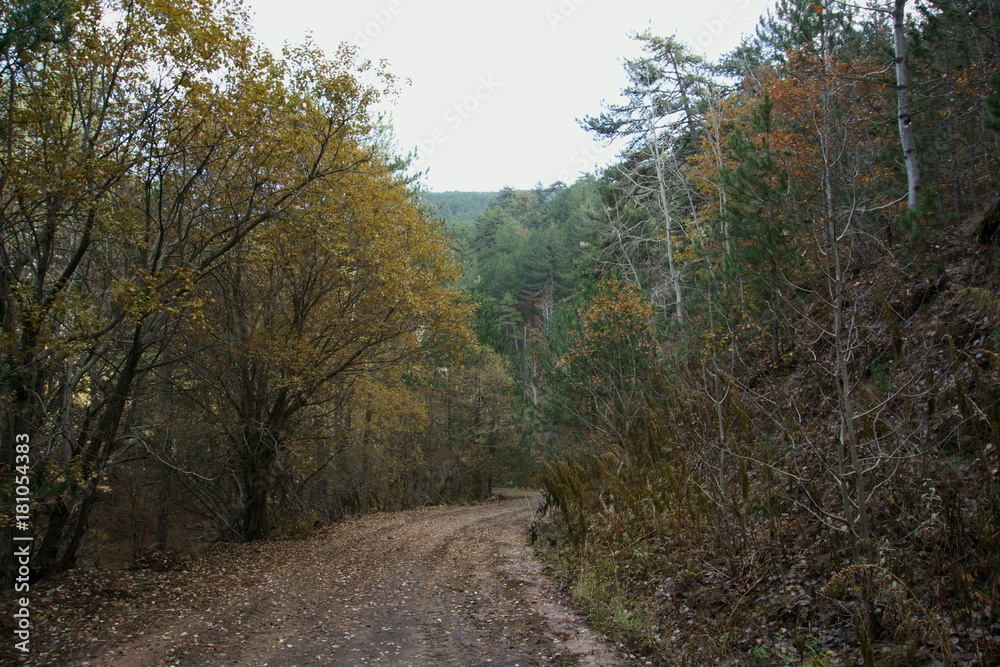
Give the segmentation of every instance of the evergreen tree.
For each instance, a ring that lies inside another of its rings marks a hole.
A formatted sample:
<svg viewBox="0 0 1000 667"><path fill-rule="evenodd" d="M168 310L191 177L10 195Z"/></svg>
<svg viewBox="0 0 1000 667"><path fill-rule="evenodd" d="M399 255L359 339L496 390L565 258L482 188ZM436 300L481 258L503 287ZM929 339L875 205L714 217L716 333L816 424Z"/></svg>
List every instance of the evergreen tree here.
<svg viewBox="0 0 1000 667"><path fill-rule="evenodd" d="M773 11L769 10L758 24L755 33L760 49L773 61L783 61L785 53L793 49L810 46L819 47L819 41L823 42L823 48L832 53L858 38L852 6L837 2L825 2L821 0L777 0Z"/></svg>
<svg viewBox="0 0 1000 667"><path fill-rule="evenodd" d="M777 363L780 356L782 287L789 283L781 275L793 263L794 243L798 236L791 222L784 218L784 202L789 194L789 184L786 175L779 170L771 140L773 104L766 93L752 115L748 131L736 127L728 144L736 165L731 171L723 171L721 179L726 195L726 207L723 214L727 221L733 242L731 253L726 264L731 267L729 279L747 282L761 303L765 304L770 314L771 363Z"/></svg>

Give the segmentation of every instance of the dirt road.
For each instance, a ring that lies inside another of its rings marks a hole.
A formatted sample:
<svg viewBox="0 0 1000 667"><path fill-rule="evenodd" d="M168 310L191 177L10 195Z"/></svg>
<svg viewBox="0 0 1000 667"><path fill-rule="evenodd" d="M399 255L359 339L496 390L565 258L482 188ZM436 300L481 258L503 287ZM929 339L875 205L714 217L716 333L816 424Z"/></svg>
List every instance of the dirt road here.
<svg viewBox="0 0 1000 667"><path fill-rule="evenodd" d="M403 513L369 515L338 524L307 540L278 542L235 548L183 573L141 573L129 587L110 579L96 588L109 602L97 605L88 638L48 636L48 657L35 664L80 664L149 667L155 665L494 665L620 665L625 663L560 602L555 586L544 578L528 544L528 528L538 495L508 492L505 500L464 507L427 508ZM47 611L42 599L44 622L59 622L58 614L76 614L67 598L62 609L54 592Z"/></svg>

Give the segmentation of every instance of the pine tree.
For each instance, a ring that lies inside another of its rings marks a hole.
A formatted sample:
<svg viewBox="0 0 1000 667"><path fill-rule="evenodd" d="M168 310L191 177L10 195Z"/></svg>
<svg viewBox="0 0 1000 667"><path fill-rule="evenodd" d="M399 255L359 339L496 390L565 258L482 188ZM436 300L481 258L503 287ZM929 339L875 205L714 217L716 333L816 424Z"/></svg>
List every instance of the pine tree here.
<svg viewBox="0 0 1000 667"><path fill-rule="evenodd" d="M723 213L733 240L730 262L732 279L747 282L770 313L771 363L778 363L781 352L782 288L789 283L783 276L795 254L793 244L798 235L784 216L784 202L789 193L788 178L778 168L771 137L773 104L766 92L752 115L748 133L737 127L730 137L729 146L737 166L730 171L722 171L721 178L727 204Z"/></svg>

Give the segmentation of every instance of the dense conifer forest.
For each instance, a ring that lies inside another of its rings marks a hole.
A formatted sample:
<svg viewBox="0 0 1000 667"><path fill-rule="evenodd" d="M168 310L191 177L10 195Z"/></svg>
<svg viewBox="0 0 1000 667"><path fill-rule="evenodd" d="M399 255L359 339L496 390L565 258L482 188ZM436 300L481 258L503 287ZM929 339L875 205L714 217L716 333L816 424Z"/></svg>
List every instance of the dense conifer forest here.
<svg viewBox="0 0 1000 667"><path fill-rule="evenodd" d="M100 563L122 566L205 542L295 537L350 514L487 498L501 485L537 486L547 497L546 515L531 529L535 545L595 625L649 664L964 665L1000 663L1000 48L1000 6L993 0L888 0L867 4L779 0L738 48L712 63L675 37L637 32L643 55L623 62L628 83L615 104L578 111L584 128L623 149L614 164L576 181L486 193L423 193L374 109L399 84L388 69L362 60L351 46L327 55L308 42L275 57L256 43L237 4L204 1L17 0L0 9L0 466L0 527L5 543L30 532L32 580ZM18 568L7 549L0 562L9 588ZM30 481L30 503L15 500Z"/></svg>
<svg viewBox="0 0 1000 667"><path fill-rule="evenodd" d="M447 223L455 225L467 225L472 223L488 209L498 193L492 192L469 192L450 191L446 192L423 192L422 198L429 206L434 215L441 218Z"/></svg>

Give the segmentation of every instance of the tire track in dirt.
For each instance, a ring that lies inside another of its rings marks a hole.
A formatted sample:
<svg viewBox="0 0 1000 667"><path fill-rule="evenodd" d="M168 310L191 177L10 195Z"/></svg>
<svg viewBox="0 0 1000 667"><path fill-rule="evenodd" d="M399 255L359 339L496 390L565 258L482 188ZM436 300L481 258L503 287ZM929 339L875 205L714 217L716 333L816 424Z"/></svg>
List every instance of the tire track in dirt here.
<svg viewBox="0 0 1000 667"><path fill-rule="evenodd" d="M538 494L508 492L506 500L471 506L428 508L401 513L369 515L334 526L323 535L298 542L283 542L244 588L220 590L215 598L161 615L140 637L119 645L108 645L88 664L133 667L159 665L411 665L460 666L579 665L588 667L625 665L625 661L561 602L555 585L544 577L526 539Z"/></svg>

